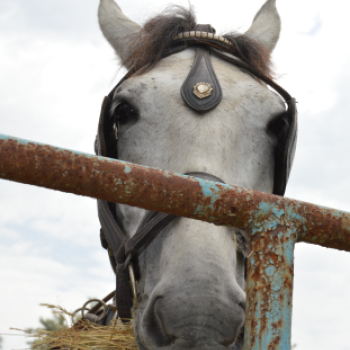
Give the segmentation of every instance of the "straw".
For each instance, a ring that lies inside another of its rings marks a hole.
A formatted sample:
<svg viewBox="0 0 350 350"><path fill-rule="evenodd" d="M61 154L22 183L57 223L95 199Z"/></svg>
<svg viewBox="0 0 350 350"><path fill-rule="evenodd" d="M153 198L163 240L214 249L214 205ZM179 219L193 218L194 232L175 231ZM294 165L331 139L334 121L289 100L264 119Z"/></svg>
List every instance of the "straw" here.
<svg viewBox="0 0 350 350"><path fill-rule="evenodd" d="M73 318L73 314L58 306L47 304L41 304L53 310L62 317L69 317L73 325L71 328L61 328L55 331L51 331L40 329L35 330L31 332L26 332L29 337L34 339L30 349L37 350L54 350L56 349L69 350L138 350L135 339L133 322L131 321L126 325L117 320L112 321L109 326L102 326L92 323L85 319L81 319L74 324Z"/></svg>

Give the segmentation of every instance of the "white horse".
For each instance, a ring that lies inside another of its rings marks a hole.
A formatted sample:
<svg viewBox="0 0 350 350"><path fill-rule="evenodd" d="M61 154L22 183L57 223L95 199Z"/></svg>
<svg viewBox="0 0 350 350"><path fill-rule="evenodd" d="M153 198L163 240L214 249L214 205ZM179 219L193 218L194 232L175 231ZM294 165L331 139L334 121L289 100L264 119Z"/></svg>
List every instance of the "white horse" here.
<svg viewBox="0 0 350 350"><path fill-rule="evenodd" d="M211 53L210 60L222 90L222 100L214 107L203 112L191 107L182 97L180 90L194 63L197 47L192 45L185 49L160 59L160 54L173 42L174 34L196 30L193 16L180 9L178 14L161 16L150 22L143 29L124 15L118 5L112 0L100 0L99 21L101 29L123 63L133 73L110 94L113 103L108 112L110 118L115 118L109 137L118 134L118 159L180 173L204 173L214 175L227 183L268 193L274 193L275 177L275 154L278 141L278 131L268 126L286 113L285 104L281 97L249 73ZM135 323L135 333L139 349L242 349L245 308L245 266L244 252L237 239L238 230L184 218L178 218L165 227L138 257L138 305ZM254 56L249 45L256 44L256 52L261 54L255 65L268 75L268 55L272 52L278 40L280 31L280 19L276 9L276 0L268 0L256 15L250 28L243 36L247 45L237 43L243 37L231 35L227 37L238 46L239 59L243 60L244 56ZM134 235L145 215L145 210L118 204L116 214L121 225L130 237ZM207 92L210 86L199 80L199 94ZM211 37L216 40L225 43L220 36ZM150 56L155 53L159 55L153 60Z"/></svg>

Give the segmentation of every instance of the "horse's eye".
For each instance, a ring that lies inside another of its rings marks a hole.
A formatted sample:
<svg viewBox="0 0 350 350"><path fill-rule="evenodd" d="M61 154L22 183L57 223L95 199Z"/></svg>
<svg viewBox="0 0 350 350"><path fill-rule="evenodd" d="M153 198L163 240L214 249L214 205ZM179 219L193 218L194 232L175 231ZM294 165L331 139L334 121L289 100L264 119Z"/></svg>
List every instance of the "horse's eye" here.
<svg viewBox="0 0 350 350"><path fill-rule="evenodd" d="M125 102L123 102L118 105L115 111L115 122L121 124L125 124L127 123L136 121L137 117L137 114L135 110L132 106Z"/></svg>
<svg viewBox="0 0 350 350"><path fill-rule="evenodd" d="M273 134L279 138L280 137L288 130L289 126L288 115L287 117L286 113L283 113L283 114L275 118L271 121L269 123L267 128L268 132L272 133Z"/></svg>

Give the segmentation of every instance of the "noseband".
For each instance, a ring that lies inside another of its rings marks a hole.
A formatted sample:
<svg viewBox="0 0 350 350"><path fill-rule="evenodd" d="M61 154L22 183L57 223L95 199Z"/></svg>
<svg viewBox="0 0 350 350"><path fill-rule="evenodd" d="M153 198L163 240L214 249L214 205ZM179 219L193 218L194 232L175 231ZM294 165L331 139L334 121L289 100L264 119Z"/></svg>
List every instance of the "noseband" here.
<svg viewBox="0 0 350 350"><path fill-rule="evenodd" d="M191 47L196 47L196 57L191 70L181 88L181 95L186 104L200 115L216 107L221 101L223 97L222 90L211 63L210 55L212 54L236 66L269 85L284 98L287 108L284 120L285 125L278 141L280 145L276 152L275 163L274 194L283 195L285 190L294 155L296 139L297 123L296 101L284 89L252 67L227 52L232 52L232 43L223 37L216 35L211 25L198 25L196 31L181 33L175 37L170 48L163 53L163 58ZM116 275L116 289L115 296L118 315L121 319L127 320L132 317L131 312L133 305L133 294L136 300L136 290L132 263L137 257L167 225L178 217L158 212L147 211L135 234L129 239L116 214L116 204L98 199L98 214L101 225L100 236L102 246L108 250L111 263ZM137 70L130 70L105 99L102 107L96 143L96 154L109 157L108 146L108 129L106 120L112 104L115 90L126 80L135 74ZM184 174L223 183L224 181L211 174L197 173Z"/></svg>

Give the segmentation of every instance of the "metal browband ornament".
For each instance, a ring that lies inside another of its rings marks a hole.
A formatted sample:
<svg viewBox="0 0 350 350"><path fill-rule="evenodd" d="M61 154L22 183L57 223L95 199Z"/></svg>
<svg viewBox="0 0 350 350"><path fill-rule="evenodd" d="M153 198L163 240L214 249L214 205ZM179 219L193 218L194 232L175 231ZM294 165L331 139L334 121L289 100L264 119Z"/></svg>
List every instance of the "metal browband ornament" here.
<svg viewBox="0 0 350 350"><path fill-rule="evenodd" d="M174 42L175 40L192 39L199 39L211 40L216 41L231 47L233 46L232 42L222 36L213 33L201 31L188 31L180 33L173 38Z"/></svg>
<svg viewBox="0 0 350 350"><path fill-rule="evenodd" d="M212 86L208 83L202 82L198 83L193 87L193 92L199 99L203 99L211 95L213 90Z"/></svg>

